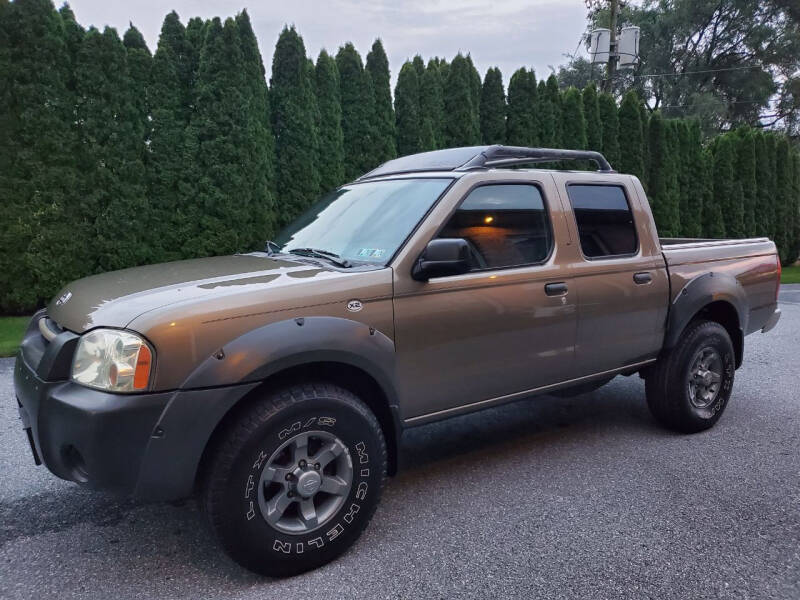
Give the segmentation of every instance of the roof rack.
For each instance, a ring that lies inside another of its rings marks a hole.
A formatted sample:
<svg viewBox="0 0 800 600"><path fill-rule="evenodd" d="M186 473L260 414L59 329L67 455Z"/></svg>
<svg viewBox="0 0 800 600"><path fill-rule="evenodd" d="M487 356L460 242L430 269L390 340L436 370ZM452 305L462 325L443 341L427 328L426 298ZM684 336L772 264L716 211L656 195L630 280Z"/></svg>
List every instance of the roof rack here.
<svg viewBox="0 0 800 600"><path fill-rule="evenodd" d="M488 147L470 160L454 170L461 171L482 168L570 160L586 160L594 162L601 172L613 172L612 167L601 153L595 151L521 147L513 146L494 145Z"/></svg>
<svg viewBox="0 0 800 600"><path fill-rule="evenodd" d="M358 178L362 180L389 175L428 171L465 171L486 168L571 160L587 160L596 163L600 172L614 172L611 166L602 154L594 151L520 147L514 146L493 145L453 148L433 151L400 157L386 162Z"/></svg>

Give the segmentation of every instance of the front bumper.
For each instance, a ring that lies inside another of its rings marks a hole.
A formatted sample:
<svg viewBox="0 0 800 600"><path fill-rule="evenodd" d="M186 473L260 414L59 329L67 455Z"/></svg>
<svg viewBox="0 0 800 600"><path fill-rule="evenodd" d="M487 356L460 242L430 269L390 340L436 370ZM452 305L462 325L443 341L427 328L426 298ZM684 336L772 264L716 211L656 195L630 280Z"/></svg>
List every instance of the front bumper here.
<svg viewBox="0 0 800 600"><path fill-rule="evenodd" d="M59 477L95 488L146 499L169 500L187 496L193 492L196 475L204 450L215 428L229 409L257 384L249 384L201 390L182 390L137 394L114 394L88 388L69 381L64 365L69 365L77 336L65 331L48 343L42 341L37 326L38 314L26 333L17 356L14 374L14 386L22 422L32 446L35 462L41 461L51 472Z"/></svg>

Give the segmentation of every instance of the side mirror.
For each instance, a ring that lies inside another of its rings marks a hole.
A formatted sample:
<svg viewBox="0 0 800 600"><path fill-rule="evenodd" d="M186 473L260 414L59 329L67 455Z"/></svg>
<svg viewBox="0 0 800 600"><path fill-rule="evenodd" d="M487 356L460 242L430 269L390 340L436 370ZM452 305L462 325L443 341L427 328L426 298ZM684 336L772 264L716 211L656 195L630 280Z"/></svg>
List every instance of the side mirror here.
<svg viewBox="0 0 800 600"><path fill-rule="evenodd" d="M471 269L469 248L467 242L460 238L443 238L431 240L415 264L412 270L412 277L419 281L426 281L431 278L462 274L467 272Z"/></svg>

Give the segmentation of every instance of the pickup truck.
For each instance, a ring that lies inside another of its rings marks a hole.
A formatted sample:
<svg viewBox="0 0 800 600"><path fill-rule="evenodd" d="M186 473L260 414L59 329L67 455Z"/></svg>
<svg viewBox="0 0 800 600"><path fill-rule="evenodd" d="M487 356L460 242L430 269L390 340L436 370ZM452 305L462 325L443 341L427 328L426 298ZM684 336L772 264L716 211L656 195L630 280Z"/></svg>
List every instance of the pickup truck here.
<svg viewBox="0 0 800 600"><path fill-rule="evenodd" d="M386 477L397 470L399 440L404 429L543 393L566 396L591 390L620 375L640 374L655 421L686 434L709 429L720 419L731 397L735 371L743 362L745 335L776 326L780 265L774 244L766 238L742 240L659 240L644 190L636 177L615 173L602 155L592 152L496 146L443 149L394 159L322 198L260 251L139 267L96 275L70 283L31 320L16 360L14 383L21 419L36 462L64 479L141 498L171 500L199 493L214 533L230 556L248 569L271 576L292 575L327 563L354 544L375 511ZM569 161L596 162L597 170L548 170L529 167Z"/></svg>

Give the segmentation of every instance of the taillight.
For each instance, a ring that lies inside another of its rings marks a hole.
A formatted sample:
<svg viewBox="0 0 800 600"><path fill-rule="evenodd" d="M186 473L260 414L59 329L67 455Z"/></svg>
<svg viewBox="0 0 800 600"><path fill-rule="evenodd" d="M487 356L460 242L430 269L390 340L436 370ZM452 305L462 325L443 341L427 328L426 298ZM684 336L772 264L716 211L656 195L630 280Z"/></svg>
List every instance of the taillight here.
<svg viewBox="0 0 800 600"><path fill-rule="evenodd" d="M780 288L780 284L782 273L782 267L779 256L777 256L777 280L776 285L775 300L777 304Z"/></svg>

